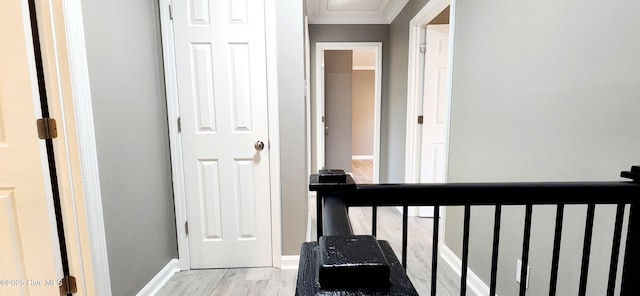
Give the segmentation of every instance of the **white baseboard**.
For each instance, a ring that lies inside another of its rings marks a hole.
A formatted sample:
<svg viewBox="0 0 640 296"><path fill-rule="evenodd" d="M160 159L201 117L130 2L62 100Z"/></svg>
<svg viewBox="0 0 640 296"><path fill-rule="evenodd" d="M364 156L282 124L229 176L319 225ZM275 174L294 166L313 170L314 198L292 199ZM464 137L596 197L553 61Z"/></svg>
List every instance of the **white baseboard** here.
<svg viewBox="0 0 640 296"><path fill-rule="evenodd" d="M178 259L173 259L168 262L166 266L155 275L135 296L151 296L156 295L159 291L169 280L174 274L180 271L180 265Z"/></svg>
<svg viewBox="0 0 640 296"><path fill-rule="evenodd" d="M485 296L489 295L490 290L488 286L469 268L467 268L467 291L471 292L471 295L476 296ZM445 244L440 246L441 251L440 256L450 269L455 272L459 279L461 275L462 265L461 259L456 256Z"/></svg>
<svg viewBox="0 0 640 296"><path fill-rule="evenodd" d="M300 257L299 255L294 255L292 256L282 256L281 259L281 269L298 269Z"/></svg>
<svg viewBox="0 0 640 296"><path fill-rule="evenodd" d="M352 160L372 160L374 159L373 155L352 155Z"/></svg>

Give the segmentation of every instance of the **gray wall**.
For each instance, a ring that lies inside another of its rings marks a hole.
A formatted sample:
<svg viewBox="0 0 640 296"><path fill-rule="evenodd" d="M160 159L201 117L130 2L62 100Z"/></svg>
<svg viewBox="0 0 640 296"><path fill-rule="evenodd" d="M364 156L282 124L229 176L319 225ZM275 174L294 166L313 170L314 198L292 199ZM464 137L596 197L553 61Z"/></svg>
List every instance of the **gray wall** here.
<svg viewBox="0 0 640 296"><path fill-rule="evenodd" d="M311 63L310 67L311 75L311 113L312 147L315 147L315 135L316 123L315 108L316 100L315 96L316 90L316 72L315 62L316 60L316 42L382 42L382 91L381 102L382 106L381 111L381 135L380 160L381 182L385 182L386 171L390 160L388 152L389 125L388 112L388 97L385 92L388 87L387 81L389 76L389 52L388 48L389 42L389 25L309 25L310 45L310 52ZM316 170L315 164L316 160L315 150L312 153L312 171Z"/></svg>
<svg viewBox="0 0 640 296"><path fill-rule="evenodd" d="M388 70L388 101L382 106L386 111L383 115L383 119L386 124L383 128L383 135L381 144L387 156L387 162L382 166L380 182L404 182L404 173L406 133L407 91L408 59L409 27L409 22L415 15L429 1L425 0L410 0L391 24L389 33L390 39L390 45L388 49L390 60Z"/></svg>
<svg viewBox="0 0 640 296"><path fill-rule="evenodd" d="M133 296L173 258L177 258L177 247L171 181L161 48L157 1L82 1L83 13L95 127L110 275L113 295Z"/></svg>
<svg viewBox="0 0 640 296"><path fill-rule="evenodd" d="M507 0L478 1L459 0L455 8L455 38L448 180L452 182L503 181L525 181L620 180L619 173L640 161L640 99L640 35L639 2L616 0L604 2L571 0L563 1L541 0L534 4ZM547 286L555 208L534 207L532 242L530 295L542 295ZM580 243L584 230L584 207L569 207L565 216L558 295L573 295L579 278L578 263L581 252ZM522 240L523 208L510 208L505 211L502 235L498 295L516 295L515 266ZM493 208L477 208L472 213L470 268L488 283L492 217ZM596 220L590 279L605 275L609 254L614 208L600 206L596 212ZM447 213L446 244L459 255L461 225L459 209L448 208ZM589 282L588 295L605 295L606 281Z"/></svg>
<svg viewBox="0 0 640 296"><path fill-rule="evenodd" d="M343 169L347 172L352 172L351 156L352 148L352 68L353 52L350 50L329 50L325 52L324 66L325 64L325 78L324 82L325 94L325 125L326 129L325 136L325 164L327 168L338 168Z"/></svg>
<svg viewBox="0 0 640 296"><path fill-rule="evenodd" d="M304 22L303 1L276 0L277 25L278 69L279 106L281 173L282 231L283 255L299 255L301 245L306 237L308 179L306 164L306 139L305 116L304 47Z"/></svg>
<svg viewBox="0 0 640 296"><path fill-rule="evenodd" d="M352 73L352 127L352 155L373 155L373 147L375 94L375 71L371 70L354 70Z"/></svg>

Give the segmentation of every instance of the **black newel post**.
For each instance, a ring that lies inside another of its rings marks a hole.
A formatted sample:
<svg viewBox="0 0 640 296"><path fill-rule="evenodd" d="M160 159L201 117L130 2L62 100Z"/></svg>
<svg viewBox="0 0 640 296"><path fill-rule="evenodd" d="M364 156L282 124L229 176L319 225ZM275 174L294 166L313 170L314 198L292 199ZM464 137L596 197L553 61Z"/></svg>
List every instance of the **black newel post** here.
<svg viewBox="0 0 640 296"><path fill-rule="evenodd" d="M631 296L640 295L640 207L640 203L635 201L630 204L628 227L625 252L622 278L621 283L621 296ZM630 171L625 171L621 173L621 176L627 178L632 179L634 183L640 184L640 166L633 166Z"/></svg>
<svg viewBox="0 0 640 296"><path fill-rule="evenodd" d="M317 193L316 199L317 239L319 239L323 234L323 204L325 197L330 195L339 196L355 191L356 185L351 176L346 174L344 170L336 169L328 169L324 170L320 170L318 174L314 174L310 176L309 185L309 190Z"/></svg>
<svg viewBox="0 0 640 296"><path fill-rule="evenodd" d="M321 295L325 296L376 295L395 295L418 296L416 291L388 242L378 240L372 235L353 235L347 212L348 204L345 200L357 193L357 187L351 176L346 174L343 170L321 170L318 174L310 176L309 189L317 192L317 241L303 243L301 253L296 288L296 296L310 296Z"/></svg>

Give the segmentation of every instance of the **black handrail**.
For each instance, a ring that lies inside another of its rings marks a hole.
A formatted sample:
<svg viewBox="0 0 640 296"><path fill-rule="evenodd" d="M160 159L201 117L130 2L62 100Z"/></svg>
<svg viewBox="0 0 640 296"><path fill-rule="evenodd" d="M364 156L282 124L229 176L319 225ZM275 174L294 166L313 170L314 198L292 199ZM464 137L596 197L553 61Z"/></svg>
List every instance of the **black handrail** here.
<svg viewBox="0 0 640 296"><path fill-rule="evenodd" d="M578 295L584 295L586 291L595 209L595 205L617 205L617 209L608 280L607 296L614 294L616 275L621 244L622 224L626 205L629 205L629 216L625 250L638 250L640 246L640 214L634 213L633 209L640 196L640 167L634 165L630 172L622 172L621 176L633 180L614 182L521 182L499 183L455 183L433 184L356 184L349 175L345 175L342 181L333 174L331 180L325 181L318 175L311 175L309 189L317 192L317 204L318 236L331 235L352 234L351 227L348 221L348 207L373 207L372 232L375 237L376 229L376 210L378 206L403 206L403 229L402 264L406 267L407 229L408 206L436 206L436 211L442 206L464 206L464 218L461 290L461 296L466 294L466 274L468 259L469 225L471 206L491 205L496 207L495 216L490 289L490 295L495 295L501 214L502 205L526 205L520 286L520 295L526 295L527 262L529 251L529 240L531 229L531 218L534 205L557 205L552 264L550 276L550 295L555 295L556 291L561 239L565 205L583 204L588 206L582 256L580 282ZM625 252L621 284L621 296L640 295L640 252ZM431 295L436 295L436 279L438 227L439 219L434 219L434 229L432 263L432 279ZM323 224L327 226L323 235Z"/></svg>
<svg viewBox="0 0 640 296"><path fill-rule="evenodd" d="M323 231L325 236L340 235L352 235L353 231L348 217L347 208L340 196L329 195L322 198L322 208L325 213L323 221Z"/></svg>
<svg viewBox="0 0 640 296"><path fill-rule="evenodd" d="M355 184L355 191L342 197L348 207L377 205L382 206L432 206L438 204L442 206L487 205L494 205L498 204L507 205L555 205L560 203L569 204L587 204L591 202L599 204L608 204L631 203L637 200L638 186L634 182L622 181L618 182L563 182L549 183L545 182L535 183L529 182L515 183L454 183L432 184ZM440 197L447 196L446 200Z"/></svg>

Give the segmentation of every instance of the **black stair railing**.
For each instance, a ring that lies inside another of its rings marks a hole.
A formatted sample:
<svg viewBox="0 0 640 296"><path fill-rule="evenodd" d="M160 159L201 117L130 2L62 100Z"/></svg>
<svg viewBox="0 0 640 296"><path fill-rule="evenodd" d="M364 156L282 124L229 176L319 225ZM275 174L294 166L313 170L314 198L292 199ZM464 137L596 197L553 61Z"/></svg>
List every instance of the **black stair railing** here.
<svg viewBox="0 0 640 296"><path fill-rule="evenodd" d="M549 277L549 295L556 295L558 272L565 205L587 205L579 287L576 295L586 295L595 210L596 205L617 205L606 296L614 296L618 268L625 209L629 210L628 223L620 289L620 296L640 295L640 251L640 225L640 214L634 211L640 197L640 166L633 166L631 170L622 172L621 176L632 181L606 182L529 182L507 183L457 183L435 184L356 184L351 177L340 170L321 170L319 174L311 175L309 189L317 192L317 233L319 241L323 237L349 236L353 235L348 216L348 207L372 207L372 237L376 236L377 206L397 206L403 208L403 226L401 259L403 268L407 263L407 223L409 206L434 206L434 217L439 217L439 206L464 206L462 262L460 285L460 295L466 295L469 246L469 232L470 216L473 206L486 205L495 206L490 284L490 295L495 296L502 213L502 207L508 205L525 205L525 217L523 233L522 262L519 295L526 296L526 283L531 231L531 218L536 205L556 205L556 212L551 270ZM326 289L316 280L307 280L317 284L313 294L301 287L304 280L304 268L301 261L296 295L367 295L357 290L338 290ZM433 219L433 238L431 284L431 295L435 296L437 292L438 231L439 219ZM337 254L344 257L343 266L350 266L349 257ZM388 292L370 295L395 295ZM310 270L307 277L317 274ZM335 249L335 245L326 247Z"/></svg>

